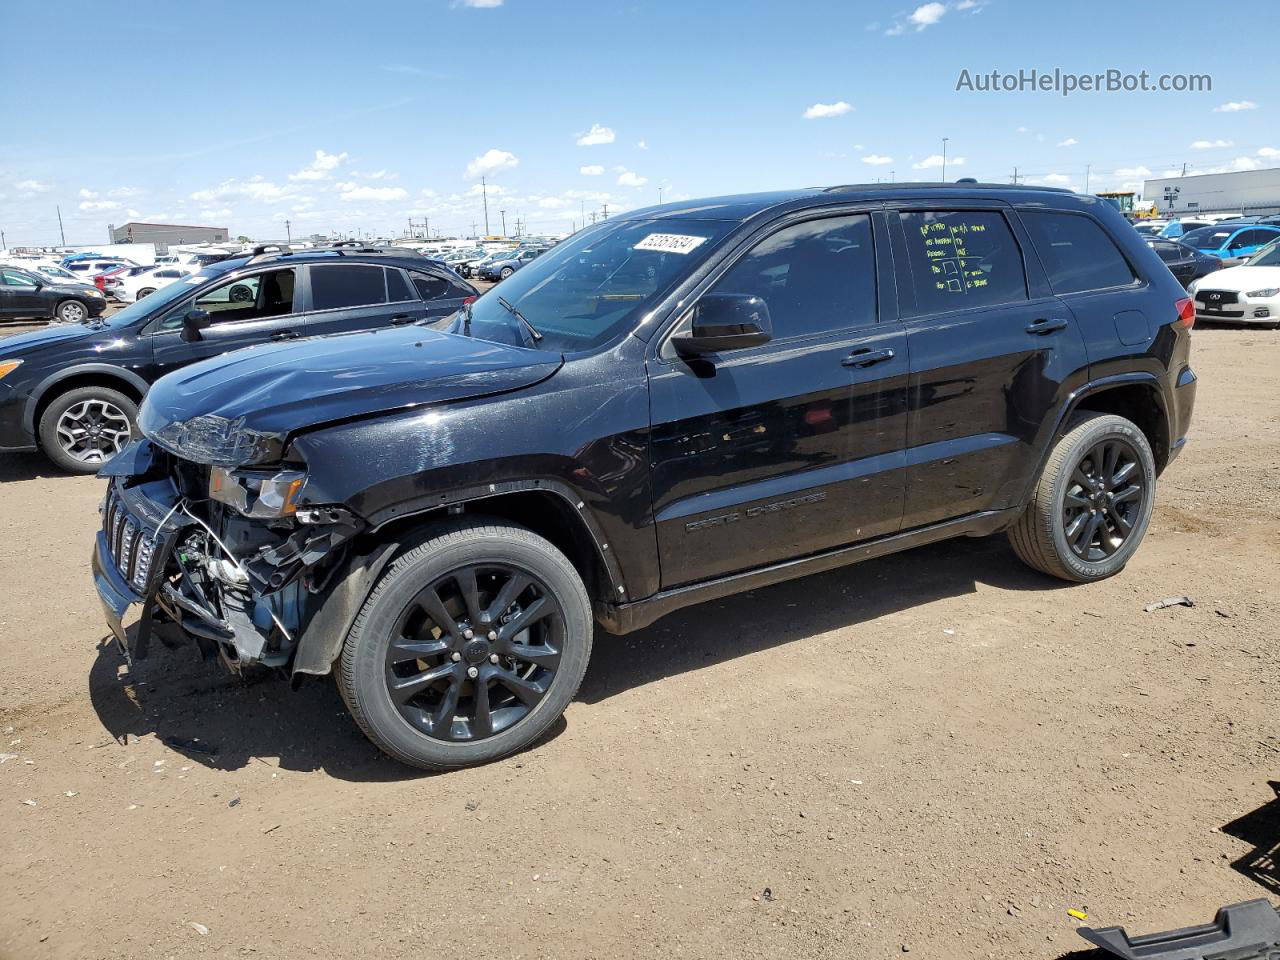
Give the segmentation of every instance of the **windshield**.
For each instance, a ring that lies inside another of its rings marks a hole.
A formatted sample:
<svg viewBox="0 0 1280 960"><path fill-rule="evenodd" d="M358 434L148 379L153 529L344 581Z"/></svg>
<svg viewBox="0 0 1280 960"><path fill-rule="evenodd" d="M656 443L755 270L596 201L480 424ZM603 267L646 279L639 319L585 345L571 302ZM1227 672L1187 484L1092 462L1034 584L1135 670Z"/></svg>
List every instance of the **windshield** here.
<svg viewBox="0 0 1280 960"><path fill-rule="evenodd" d="M500 294L543 335L538 348L573 353L602 344L629 325L662 293L700 263L735 224L723 220L609 221L583 231L536 258L501 284ZM480 338L520 344L528 342L522 327L494 295L482 296L472 307L471 334ZM460 330L460 318L452 329Z"/></svg>
<svg viewBox="0 0 1280 960"><path fill-rule="evenodd" d="M1275 240L1264 247L1244 264L1248 266L1280 266L1280 240Z"/></svg>
<svg viewBox="0 0 1280 960"><path fill-rule="evenodd" d="M1180 242L1190 245L1202 250L1216 249L1223 246L1233 231L1209 227L1198 228L1184 234L1179 238Z"/></svg>
<svg viewBox="0 0 1280 960"><path fill-rule="evenodd" d="M105 325L112 328L129 326L136 322L148 318L189 294L197 287L216 276L221 276L222 272L214 273L201 272L166 285L144 298L138 300L109 317L100 318Z"/></svg>

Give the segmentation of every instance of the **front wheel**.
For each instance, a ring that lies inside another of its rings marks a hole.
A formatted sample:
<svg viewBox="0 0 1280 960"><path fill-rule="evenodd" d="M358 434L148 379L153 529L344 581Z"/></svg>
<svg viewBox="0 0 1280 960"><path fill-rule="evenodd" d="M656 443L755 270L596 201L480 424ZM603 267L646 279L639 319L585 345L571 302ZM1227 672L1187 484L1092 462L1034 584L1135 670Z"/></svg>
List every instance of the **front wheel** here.
<svg viewBox="0 0 1280 960"><path fill-rule="evenodd" d="M510 277L514 273L513 269L508 267L509 268L503 268L500 274L500 279L504 280Z"/></svg>
<svg viewBox="0 0 1280 960"><path fill-rule="evenodd" d="M133 400L118 391L98 386L88 386L71 390L55 398L44 411L39 422L39 438L43 451L59 467L67 472L89 474L96 473L101 465L127 446L136 431L137 408Z"/></svg>
<svg viewBox="0 0 1280 960"><path fill-rule="evenodd" d="M59 321L66 323L78 323L84 320L88 315L87 308L80 302L76 300L65 300L57 305L55 315Z"/></svg>
<svg viewBox="0 0 1280 960"><path fill-rule="evenodd" d="M588 595L575 567L553 545L525 528L497 520L476 520L445 526L392 563L363 606L346 639L336 670L338 687L358 726L380 749L401 762L424 769L441 770L480 764L510 755L534 743L563 714L582 680L590 656L593 623Z"/></svg>
<svg viewBox="0 0 1280 960"><path fill-rule="evenodd" d="M1010 541L1019 558L1035 569L1071 582L1090 582L1118 574L1138 548L1148 526L1153 508L1156 480L1155 461L1147 438L1134 423L1120 416L1095 414L1082 416L1054 446L1024 514L1009 531Z"/></svg>
<svg viewBox="0 0 1280 960"><path fill-rule="evenodd" d="M155 292L155 288L141 288L136 295L136 300L142 299L150 295Z"/></svg>

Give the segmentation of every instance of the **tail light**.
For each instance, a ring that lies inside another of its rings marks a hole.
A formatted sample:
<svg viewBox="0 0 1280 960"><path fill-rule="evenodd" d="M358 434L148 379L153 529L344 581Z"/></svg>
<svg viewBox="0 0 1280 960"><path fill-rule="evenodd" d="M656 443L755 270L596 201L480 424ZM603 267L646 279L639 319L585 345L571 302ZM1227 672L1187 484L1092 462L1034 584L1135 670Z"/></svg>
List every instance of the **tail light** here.
<svg viewBox="0 0 1280 960"><path fill-rule="evenodd" d="M1176 307L1178 315L1177 325L1189 330L1193 328L1196 316L1194 302L1191 298L1182 298L1176 302Z"/></svg>
<svg viewBox="0 0 1280 960"><path fill-rule="evenodd" d="M463 300L463 306L468 306L474 303L478 298L475 296L469 296Z"/></svg>
<svg viewBox="0 0 1280 960"><path fill-rule="evenodd" d="M94 278L95 285L99 291L105 291L105 278L100 275Z"/></svg>

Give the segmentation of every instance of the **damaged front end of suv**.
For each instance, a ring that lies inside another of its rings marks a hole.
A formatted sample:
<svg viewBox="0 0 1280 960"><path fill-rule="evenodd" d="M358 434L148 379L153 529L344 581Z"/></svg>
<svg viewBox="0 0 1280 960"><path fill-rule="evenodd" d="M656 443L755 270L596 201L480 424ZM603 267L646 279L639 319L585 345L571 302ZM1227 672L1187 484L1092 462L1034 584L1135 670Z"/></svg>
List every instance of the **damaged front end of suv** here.
<svg viewBox="0 0 1280 960"><path fill-rule="evenodd" d="M366 525L342 505L311 505L306 498L306 464L279 462L279 438L248 431L235 422L205 416L196 422L166 425L131 445L100 472L109 478L93 562L95 582L113 632L127 657L145 657L151 636L193 639L206 657L218 656L233 671L255 663L282 669L294 660L298 642L317 615L334 599L335 573L346 570L352 541ZM130 604L142 605L142 615L131 643L121 623ZM278 461L266 468L250 464L264 459Z"/></svg>

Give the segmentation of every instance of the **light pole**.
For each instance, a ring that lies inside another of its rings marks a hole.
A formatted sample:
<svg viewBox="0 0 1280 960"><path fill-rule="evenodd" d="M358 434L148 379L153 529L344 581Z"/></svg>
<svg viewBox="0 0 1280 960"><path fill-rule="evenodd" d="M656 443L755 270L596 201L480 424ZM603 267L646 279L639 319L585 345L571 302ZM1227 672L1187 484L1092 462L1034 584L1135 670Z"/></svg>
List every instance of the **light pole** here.
<svg viewBox="0 0 1280 960"><path fill-rule="evenodd" d="M505 224L505 209L501 209L500 211L502 227L502 233L504 237L508 236Z"/></svg>
<svg viewBox="0 0 1280 960"><path fill-rule="evenodd" d="M659 195L659 204L661 205L663 202L663 187L659 185L658 189Z"/></svg>
<svg viewBox="0 0 1280 960"><path fill-rule="evenodd" d="M485 178L482 175L482 196L484 207L485 235L488 236L490 232L487 204L487 190Z"/></svg>
<svg viewBox="0 0 1280 960"><path fill-rule="evenodd" d="M948 137L942 137L942 181L946 182L946 160Z"/></svg>

